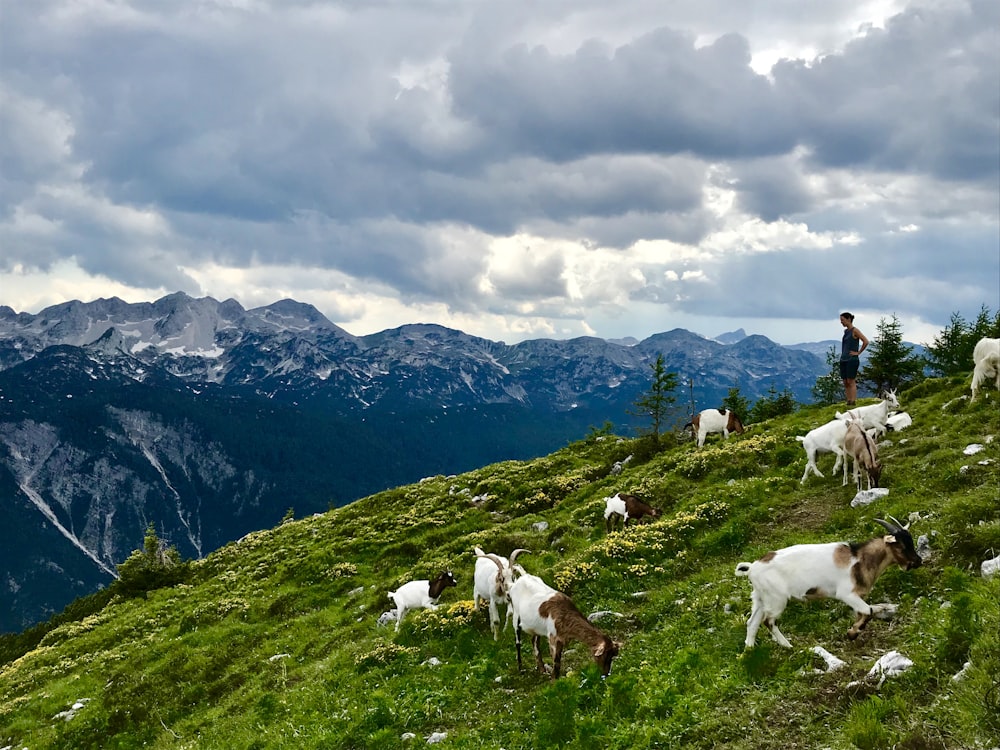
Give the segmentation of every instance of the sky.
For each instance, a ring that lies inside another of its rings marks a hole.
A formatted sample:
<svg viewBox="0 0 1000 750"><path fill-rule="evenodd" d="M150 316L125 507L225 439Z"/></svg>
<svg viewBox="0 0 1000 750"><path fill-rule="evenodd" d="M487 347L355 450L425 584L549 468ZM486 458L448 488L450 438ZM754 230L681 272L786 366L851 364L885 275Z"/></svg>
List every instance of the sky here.
<svg viewBox="0 0 1000 750"><path fill-rule="evenodd" d="M0 304L29 314L63 301L116 297L139 303L179 291L257 307L288 298L311 304L351 334L363 335L410 323L436 323L501 342L582 336L639 338L680 327L711 337L740 328L784 344L840 338L839 312L848 310L870 338L881 320L897 316L905 340L929 344L956 312L971 322L983 305L1000 310L1000 4L993 0L670 0L341 0L0 0Z"/></svg>

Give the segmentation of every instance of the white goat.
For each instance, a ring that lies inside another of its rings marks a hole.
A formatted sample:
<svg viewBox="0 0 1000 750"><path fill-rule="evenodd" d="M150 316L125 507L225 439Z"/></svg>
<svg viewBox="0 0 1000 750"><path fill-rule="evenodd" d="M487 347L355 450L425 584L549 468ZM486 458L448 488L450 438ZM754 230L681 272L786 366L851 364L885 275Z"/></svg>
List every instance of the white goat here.
<svg viewBox="0 0 1000 750"><path fill-rule="evenodd" d="M890 415L887 419L887 429L895 431L899 431L912 425L912 419L907 412L898 412Z"/></svg>
<svg viewBox="0 0 1000 750"><path fill-rule="evenodd" d="M730 410L714 409L706 409L695 415L689 423L685 424L683 428L692 427L697 431L697 445L702 448L709 433L722 433L723 439L727 439L731 431L741 435L744 431L744 426L738 416Z"/></svg>
<svg viewBox="0 0 1000 750"><path fill-rule="evenodd" d="M456 587L456 581L452 571L444 571L432 580L414 580L401 585L397 590L388 592L388 596L393 600L396 606L396 632L400 629L401 622L407 610L421 608L436 609L438 600L446 587Z"/></svg>
<svg viewBox="0 0 1000 750"><path fill-rule="evenodd" d="M512 567L519 574L509 592L515 628L518 668L522 669L521 644L522 631L530 634L537 668L542 672L546 672L540 649L540 637L547 637L553 665L552 680L560 676L562 655L565 645L575 639L589 646L591 655L605 676L610 672L613 658L619 653L621 644L612 640L593 625L577 608L569 597L549 586L537 576L526 573L519 564Z"/></svg>
<svg viewBox="0 0 1000 750"><path fill-rule="evenodd" d="M845 480L847 467L844 455L844 440L847 430L847 423L841 419L836 419L810 431L804 436L796 436L796 440L802 442L807 456L807 463L800 482L804 484L811 470L818 477L823 477L816 464L816 458L818 454L827 453L834 453L836 457L834 472L841 468L842 462Z"/></svg>
<svg viewBox="0 0 1000 750"><path fill-rule="evenodd" d="M975 401L980 385L991 377L995 379L995 387L1000 391L1000 339L992 338L983 338L976 344L973 354L974 369L971 386L972 395L970 401Z"/></svg>
<svg viewBox="0 0 1000 750"><path fill-rule="evenodd" d="M478 609L481 601L487 601L490 625L495 641L499 638L501 619L499 609L501 605L506 609L503 626L506 630L506 621L511 614L509 607L509 592L513 582L512 563L521 552L528 552L524 549L514 549L509 560L499 555L485 553L478 546L473 549L477 557L474 574L474 606Z"/></svg>
<svg viewBox="0 0 1000 750"><path fill-rule="evenodd" d="M845 469L847 459L853 459L853 476L858 492L861 488L860 468L864 467L867 478L867 485L866 489L871 490L873 486L878 488L882 467L878 457L878 450L874 440L862 427L861 422L857 420L852 420L847 423L847 429L844 440L845 457ZM847 484L845 472L843 486Z"/></svg>
<svg viewBox="0 0 1000 750"><path fill-rule="evenodd" d="M856 419L862 420L862 427L866 430L874 428L878 437L887 431L887 422L890 409L899 409L899 403L895 390L883 392L880 403L855 408L843 413L835 412L835 418L846 421Z"/></svg>
<svg viewBox="0 0 1000 750"><path fill-rule="evenodd" d="M740 562L735 569L736 576L748 576L752 585L752 611L748 621L745 644L748 649L755 644L756 634L762 622L769 630L774 640L783 647L792 647L775 623L791 599L808 600L822 598L835 598L852 607L858 617L848 632L849 639L855 639L873 615L873 608L864 601L880 574L894 563L906 570L920 566L922 562L907 528L890 516L892 523L875 519L888 533L859 544L850 544L841 542L796 545L768 553L755 562Z"/></svg>

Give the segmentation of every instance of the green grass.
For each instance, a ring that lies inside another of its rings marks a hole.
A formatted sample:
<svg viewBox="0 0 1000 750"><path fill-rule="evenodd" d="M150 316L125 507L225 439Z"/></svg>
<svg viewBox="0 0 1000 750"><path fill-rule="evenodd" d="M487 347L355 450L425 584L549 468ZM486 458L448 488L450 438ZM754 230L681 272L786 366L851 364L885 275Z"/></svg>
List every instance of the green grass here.
<svg viewBox="0 0 1000 750"><path fill-rule="evenodd" d="M829 473L833 457L820 457L826 478L799 483L805 456L793 437L832 418L833 408L807 408L699 449L680 442L612 477L610 468L638 448L635 441L611 437L582 441L537 461L506 462L379 493L339 509L254 534L190 565L184 583L147 592L146 597L81 600L46 626L0 644L0 748L391 748L420 745L432 732L448 732L443 748L832 748L992 748L1000 743L1000 577L982 580L978 563L1000 551L1000 414L997 393L970 406L958 378L933 381L900 396L915 423L882 448L889 496L864 509L848 506L854 492ZM750 584L732 573L736 563L797 542L863 539L880 532L873 517L920 513L911 530L930 535L933 554L918 571L886 571L868 600L899 605L892 621L874 620L856 642L845 638L853 616L840 602L791 603L780 623L795 649L780 649L763 635L754 649L743 651ZM475 545L505 554L525 546L524 566L571 595L583 611L613 610L599 625L624 645L609 677L602 680L578 645L564 655L565 679L555 683L531 670L518 673L511 630L493 641L485 612L471 609ZM446 590L439 611L409 613L399 634L375 621L390 606L385 592L412 578L430 577L447 565L457 573L459 588ZM661 519L606 536L602 498L619 490L634 492L665 511ZM860 681L881 653L902 651L916 666L878 686ZM810 647L821 645L848 663L831 674ZM85 703L70 720L55 717L79 700ZM961 453L973 441L987 447L972 458ZM962 681L951 677L970 661ZM489 495L474 507L470 496Z"/></svg>

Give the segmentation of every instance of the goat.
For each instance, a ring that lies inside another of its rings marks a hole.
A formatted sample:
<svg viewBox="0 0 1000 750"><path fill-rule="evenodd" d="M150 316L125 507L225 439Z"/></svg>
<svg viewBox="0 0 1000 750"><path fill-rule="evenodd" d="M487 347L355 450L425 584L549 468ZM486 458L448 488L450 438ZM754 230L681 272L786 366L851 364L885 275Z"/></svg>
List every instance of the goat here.
<svg viewBox="0 0 1000 750"><path fill-rule="evenodd" d="M424 608L429 609L436 609L438 600L446 587L456 587L456 580L451 570L440 573L434 580L414 580L401 585L397 590L388 592L388 596L393 600L396 606L396 624L395 631L399 631L401 622L406 612L410 609Z"/></svg>
<svg viewBox="0 0 1000 750"><path fill-rule="evenodd" d="M971 388L972 394L969 402L975 401L980 385L991 377L995 378L995 387L1000 391L1000 339L994 338L982 338L975 346L973 354L974 369L972 379Z"/></svg>
<svg viewBox="0 0 1000 750"><path fill-rule="evenodd" d="M509 615L509 591L513 583L513 574L511 566L521 552L528 552L524 549L516 549L512 552L509 560L499 555L485 553L477 546L474 550L477 557L474 574L474 606L478 609L481 601L487 601L490 625L495 640L499 640L500 622L499 606L503 605ZM508 617L504 616L504 630Z"/></svg>
<svg viewBox="0 0 1000 750"><path fill-rule="evenodd" d="M547 585L540 577L526 573L520 565L513 565L513 570L519 574L509 592L515 628L518 669L522 669L521 639L523 633L530 633L537 669L544 674L546 670L540 648L540 637L548 637L549 651L553 663L552 680L560 677L562 653L566 644L572 641L580 641L588 646L592 657L604 676L610 673L613 659L620 652L621 644L608 637L591 623L577 608L569 597Z"/></svg>
<svg viewBox="0 0 1000 750"><path fill-rule="evenodd" d="M638 520L645 516L656 518L661 516L661 510L647 504L634 495L622 493L617 493L613 496L605 498L606 506L604 514L606 525L606 530L609 534L617 523L619 517L624 518L623 527L627 527L629 521L633 519Z"/></svg>
<svg viewBox="0 0 1000 750"><path fill-rule="evenodd" d="M836 598L851 607L858 616L846 635L855 640L874 614L873 608L864 601L879 576L893 563L905 570L919 567L923 561L915 549L908 527L889 515L891 523L881 519L875 519L888 533L861 543L846 543L840 542L796 545L768 553L753 563L741 562L735 568L736 576L748 576L752 585L752 610L747 625L746 648L754 647L757 632L762 621L779 645L791 648L790 644L777 627L776 622L790 599L809 600L823 598Z"/></svg>
<svg viewBox="0 0 1000 750"><path fill-rule="evenodd" d="M879 403L855 408L843 413L835 411L835 418L846 421L853 419L858 419L862 421L862 427L867 430L874 428L877 436L883 435L887 430L887 424L889 409L899 409L899 403L895 390L883 392L882 397Z"/></svg>
<svg viewBox="0 0 1000 750"><path fill-rule="evenodd" d="M844 452L844 440L847 430L847 422L836 419L810 431L804 436L796 436L796 440L802 443L807 456L807 463L800 482L804 484L811 470L818 477L824 477L817 467L816 458L818 454L827 453L834 453L836 457L833 472L837 471L843 463L844 477L847 470Z"/></svg>
<svg viewBox="0 0 1000 750"><path fill-rule="evenodd" d="M845 468L848 459L853 459L853 475L858 492L861 488L860 468L864 467L867 477L867 490L878 487L881 474L882 466L878 458L878 449L872 437L862 427L861 423L857 420L851 420L847 425L844 441L845 457ZM846 471L842 485L846 485Z"/></svg>
<svg viewBox="0 0 1000 750"><path fill-rule="evenodd" d="M739 417L733 412L727 409L706 409L693 416L691 422L685 424L682 430L692 426L697 433L697 443L699 447L703 446L708 433L722 433L725 440L731 431L741 435L745 428Z"/></svg>
<svg viewBox="0 0 1000 750"><path fill-rule="evenodd" d="M912 419L908 413L904 412L898 412L890 415L887 419L887 430L899 431L912 425Z"/></svg>

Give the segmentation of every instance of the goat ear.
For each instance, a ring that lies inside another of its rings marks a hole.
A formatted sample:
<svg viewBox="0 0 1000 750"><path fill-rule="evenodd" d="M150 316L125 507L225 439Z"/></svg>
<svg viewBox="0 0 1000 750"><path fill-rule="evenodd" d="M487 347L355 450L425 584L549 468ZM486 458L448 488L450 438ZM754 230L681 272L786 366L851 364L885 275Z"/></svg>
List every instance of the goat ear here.
<svg viewBox="0 0 1000 750"><path fill-rule="evenodd" d="M594 650L593 654L595 657L599 657L603 655L605 650L605 645L603 642Z"/></svg>
<svg viewBox="0 0 1000 750"><path fill-rule="evenodd" d="M883 542L884 540L887 544L891 544L896 542L896 538L894 535L890 534L883 537Z"/></svg>

